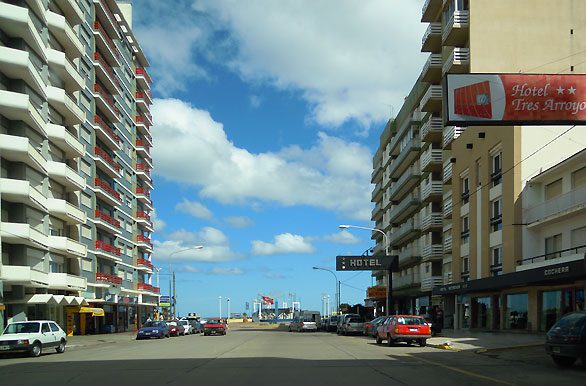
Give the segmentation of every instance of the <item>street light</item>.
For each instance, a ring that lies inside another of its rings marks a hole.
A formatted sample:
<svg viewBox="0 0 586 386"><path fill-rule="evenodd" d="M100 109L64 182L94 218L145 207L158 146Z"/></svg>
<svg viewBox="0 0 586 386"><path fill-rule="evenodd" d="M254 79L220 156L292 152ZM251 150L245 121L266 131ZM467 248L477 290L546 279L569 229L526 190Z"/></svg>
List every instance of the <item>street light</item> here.
<svg viewBox="0 0 586 386"><path fill-rule="evenodd" d="M333 276L334 274L335 280L336 301L336 308L337 314L339 314L340 308L340 283L337 278L337 275L331 270L325 268L319 267L315 267L315 266L311 269L318 270L323 270L332 273Z"/></svg>
<svg viewBox="0 0 586 386"><path fill-rule="evenodd" d="M230 319L230 298L227 298L227 319Z"/></svg>
<svg viewBox="0 0 586 386"><path fill-rule="evenodd" d="M382 234L384 239L385 251L385 256L389 256L389 248L388 237L384 231L376 228L372 228L352 225L339 225L339 229L346 229L351 228L364 230L375 231ZM385 311L387 316L390 315L390 307L391 285L392 287L391 278L391 273L390 269L386 271L387 277L386 301Z"/></svg>
<svg viewBox="0 0 586 386"><path fill-rule="evenodd" d="M202 245L195 246L183 249L173 252L168 256L169 260L169 272L172 276L172 288L171 285L171 281L169 281L169 294L171 295L172 317L174 320L176 316L176 303L175 280L175 273L172 269L172 262L171 257L176 254L186 251L191 250L196 250L203 249Z"/></svg>
<svg viewBox="0 0 586 386"><path fill-rule="evenodd" d="M222 296L220 296L218 297L219 301L219 315L220 313L219 318L221 321L222 317Z"/></svg>

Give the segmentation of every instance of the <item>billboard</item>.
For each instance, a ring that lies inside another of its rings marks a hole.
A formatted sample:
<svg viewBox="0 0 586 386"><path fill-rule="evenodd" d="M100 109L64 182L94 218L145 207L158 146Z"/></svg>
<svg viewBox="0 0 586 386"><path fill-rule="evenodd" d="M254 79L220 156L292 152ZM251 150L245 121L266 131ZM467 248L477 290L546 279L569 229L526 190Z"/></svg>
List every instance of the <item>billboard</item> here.
<svg viewBox="0 0 586 386"><path fill-rule="evenodd" d="M446 74L444 96L445 116L448 125L502 125L506 124L517 125L564 124L586 124L586 75L507 74Z"/></svg>

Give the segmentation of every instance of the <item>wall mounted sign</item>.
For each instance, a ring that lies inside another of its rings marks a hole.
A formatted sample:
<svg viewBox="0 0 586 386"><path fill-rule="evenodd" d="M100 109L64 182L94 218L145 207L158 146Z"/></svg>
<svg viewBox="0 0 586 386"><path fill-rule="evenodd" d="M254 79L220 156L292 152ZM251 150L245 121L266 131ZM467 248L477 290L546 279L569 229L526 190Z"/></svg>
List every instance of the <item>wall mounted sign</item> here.
<svg viewBox="0 0 586 386"><path fill-rule="evenodd" d="M349 271L372 270L396 270L398 267L398 256L386 256L380 255L382 256L336 256L336 271Z"/></svg>

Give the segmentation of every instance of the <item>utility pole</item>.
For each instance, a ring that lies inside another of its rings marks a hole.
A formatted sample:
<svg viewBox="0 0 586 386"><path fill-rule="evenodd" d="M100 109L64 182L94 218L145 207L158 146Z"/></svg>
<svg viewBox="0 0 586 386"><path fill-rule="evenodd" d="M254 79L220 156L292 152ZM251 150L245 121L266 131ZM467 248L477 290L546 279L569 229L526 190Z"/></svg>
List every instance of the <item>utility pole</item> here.
<svg viewBox="0 0 586 386"><path fill-rule="evenodd" d="M173 319L177 318L176 317L176 281L175 274L174 270L172 274L173 298L172 297L173 304L172 302L173 310Z"/></svg>

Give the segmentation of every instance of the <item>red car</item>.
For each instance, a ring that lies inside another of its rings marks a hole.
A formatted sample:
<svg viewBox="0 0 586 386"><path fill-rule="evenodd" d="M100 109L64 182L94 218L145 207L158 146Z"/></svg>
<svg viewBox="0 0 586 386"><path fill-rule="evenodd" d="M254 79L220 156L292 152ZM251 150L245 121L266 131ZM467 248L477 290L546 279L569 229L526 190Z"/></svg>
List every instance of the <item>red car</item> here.
<svg viewBox="0 0 586 386"><path fill-rule="evenodd" d="M426 345L426 340L431 337L431 329L424 317L412 315L391 315L377 329L376 343L381 344L383 340L386 340L388 346L392 346L395 342L402 341L410 344L416 341L423 347Z"/></svg>
<svg viewBox="0 0 586 386"><path fill-rule="evenodd" d="M185 328L175 320L173 321L167 322L167 324L169 328L169 335L172 336L176 336L185 335Z"/></svg>
<svg viewBox="0 0 586 386"><path fill-rule="evenodd" d="M217 319L211 319L206 322L203 327L205 336L212 335L226 335L226 327L225 323L221 320Z"/></svg>

